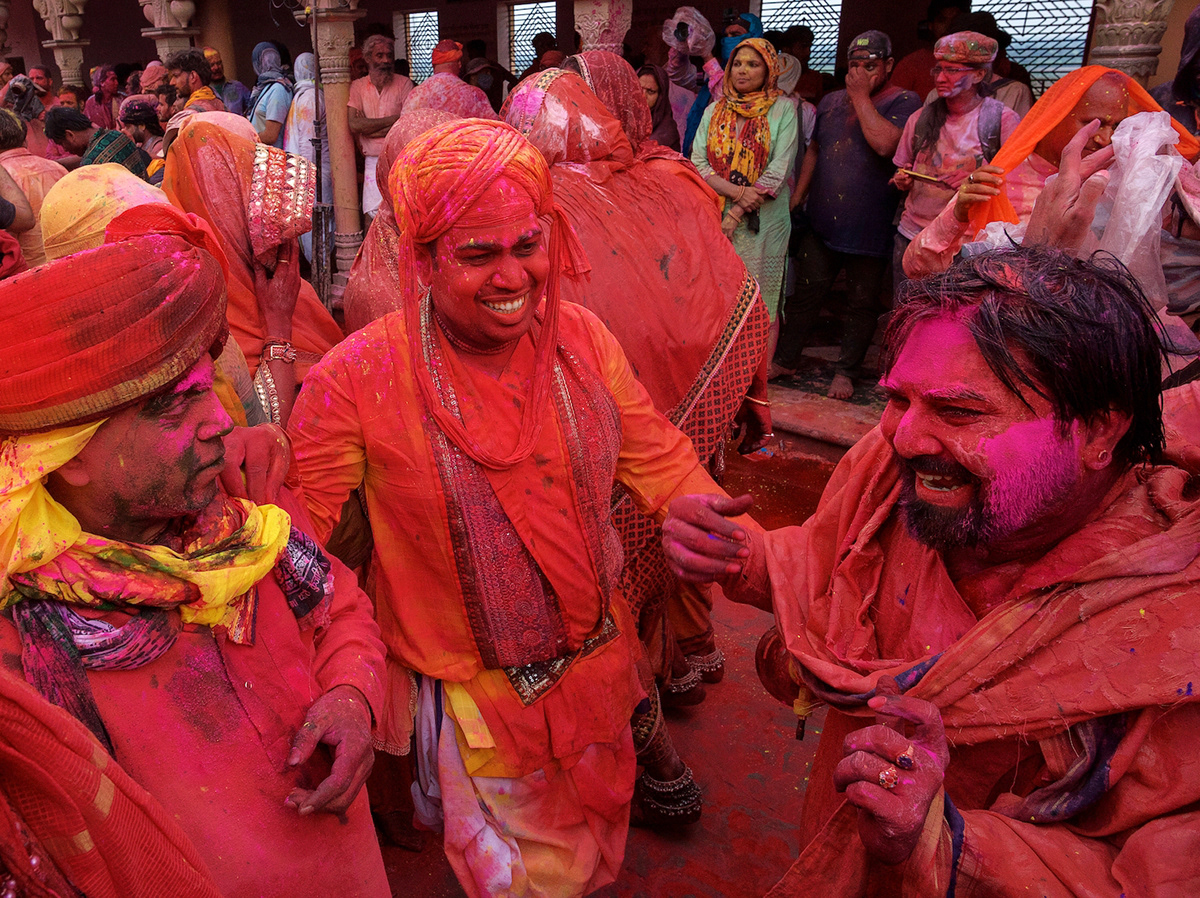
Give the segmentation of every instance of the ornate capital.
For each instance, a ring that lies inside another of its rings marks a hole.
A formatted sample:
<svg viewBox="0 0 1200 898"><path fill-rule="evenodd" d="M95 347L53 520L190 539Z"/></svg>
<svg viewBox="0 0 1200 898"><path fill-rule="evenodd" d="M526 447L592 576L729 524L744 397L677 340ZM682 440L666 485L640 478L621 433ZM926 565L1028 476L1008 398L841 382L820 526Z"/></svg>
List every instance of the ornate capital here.
<svg viewBox="0 0 1200 898"><path fill-rule="evenodd" d="M43 20L52 38L52 42L79 42L83 22L83 13L86 0L33 0L34 7Z"/></svg>
<svg viewBox="0 0 1200 898"><path fill-rule="evenodd" d="M581 34L583 50L607 50L618 54L622 52L624 38L632 22L632 0L575 0L574 11L576 30Z"/></svg>
<svg viewBox="0 0 1200 898"><path fill-rule="evenodd" d="M43 46L52 50L57 64L61 70L63 85L86 86L83 74L83 49L90 43L87 41L43 41Z"/></svg>
<svg viewBox="0 0 1200 898"><path fill-rule="evenodd" d="M1095 19L1089 63L1109 66L1125 72L1144 84L1156 72L1162 39L1167 27L1167 19L1175 0L1095 0Z"/></svg>
<svg viewBox="0 0 1200 898"><path fill-rule="evenodd" d="M366 11L356 9L359 0L349 0L349 8L326 8L322 5L313 11L316 17L316 45L319 58L321 83L325 85L337 83L348 83L351 79L349 53L355 43L354 22L366 15ZM296 21L311 26L307 10L300 10L295 13ZM324 4L328 0L320 0Z"/></svg>
<svg viewBox="0 0 1200 898"><path fill-rule="evenodd" d="M139 0L144 15L154 30L165 30L188 29L196 10L194 0Z"/></svg>

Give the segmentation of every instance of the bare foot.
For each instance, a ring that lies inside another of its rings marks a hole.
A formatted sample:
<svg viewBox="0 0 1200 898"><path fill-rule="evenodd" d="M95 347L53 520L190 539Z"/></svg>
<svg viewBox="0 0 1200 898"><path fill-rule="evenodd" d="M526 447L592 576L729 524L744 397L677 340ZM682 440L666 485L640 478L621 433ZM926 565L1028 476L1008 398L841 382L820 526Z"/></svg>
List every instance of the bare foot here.
<svg viewBox="0 0 1200 898"><path fill-rule="evenodd" d="M827 394L829 398L840 400L847 400L851 398L854 392L853 383L850 378L843 374L837 373L834 377Z"/></svg>
<svg viewBox="0 0 1200 898"><path fill-rule="evenodd" d="M772 381L781 378L794 376L796 369L788 368L784 367L773 361L769 364L768 377L768 381Z"/></svg>

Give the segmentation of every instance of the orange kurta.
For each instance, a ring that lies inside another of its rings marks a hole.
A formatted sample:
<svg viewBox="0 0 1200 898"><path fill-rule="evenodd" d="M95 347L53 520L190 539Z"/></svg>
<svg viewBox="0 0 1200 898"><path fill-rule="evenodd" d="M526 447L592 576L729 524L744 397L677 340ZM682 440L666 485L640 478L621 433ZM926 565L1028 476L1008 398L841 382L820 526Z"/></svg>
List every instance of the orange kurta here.
<svg viewBox="0 0 1200 898"><path fill-rule="evenodd" d="M402 312L379 319L341 344L312 372L293 413L291 431L312 515L322 536L328 535L350 490L363 482L375 540L378 618L391 658L423 674L463 685L479 708L497 744L496 757L479 775L520 777L596 743L618 742L640 693L631 659L633 632L618 596L611 599L612 617L621 634L575 662L549 692L526 706L502 670L487 667L472 625L461 579L467 572L456 558L445 486L438 472L432 441L440 433L426 413L414 380ZM557 409L529 458L507 470L487 473L488 482L520 540L519 547L495 546L495 552L527 550L550 585L562 610L567 653L603 630L603 584L620 565L607 516L591 521L582 510L576 459L566 455L568 423ZM657 412L632 373L618 344L590 312L564 302L560 314L559 345L600 376L619 413L619 445L613 445L613 477L627 487L644 513L661 514L674 494L716 489L700 468L689 441ZM531 338L524 336L505 374L497 381L466 371L438 332L468 430L498 447L512 446L534 356ZM598 559L588 534L599 527L605 550Z"/></svg>
<svg viewBox="0 0 1200 898"><path fill-rule="evenodd" d="M1194 753L1200 722L1193 686L1200 649L1200 609L1194 599L1200 574L1200 513L1185 472L1168 466L1130 473L1102 500L1096 517L1039 559L998 566L953 583L939 555L913 539L896 511L899 470L891 447L876 430L851 450L832 477L816 514L803 526L765 534L757 546L741 589L772 596L779 628L811 687L839 710L831 710L809 781L800 858L772 895L800 895L817 887L837 895L920 895L967 894L1111 895L1196 894L1200 881L1188 846L1200 838L1200 817L1188 808L1200 798L1200 765ZM833 791L831 776L845 733L875 722L865 704L881 675L895 676L907 695L934 703L941 712L951 749L944 800L936 797L917 849L906 863L890 868L869 860L858 837L854 809ZM983 597L1000 603L978 620L967 600Z"/></svg>

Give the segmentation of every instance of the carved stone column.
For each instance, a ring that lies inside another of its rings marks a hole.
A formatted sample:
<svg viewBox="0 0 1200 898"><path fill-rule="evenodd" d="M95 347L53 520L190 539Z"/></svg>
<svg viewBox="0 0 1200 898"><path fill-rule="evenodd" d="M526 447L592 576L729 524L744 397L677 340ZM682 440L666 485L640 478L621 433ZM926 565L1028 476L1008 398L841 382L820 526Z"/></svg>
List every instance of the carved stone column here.
<svg viewBox="0 0 1200 898"><path fill-rule="evenodd" d="M196 10L194 0L139 0L144 15L153 27L141 31L143 36L154 41L160 60L164 62L173 54L191 47L195 36L199 35L201 29L189 27Z"/></svg>
<svg viewBox="0 0 1200 898"><path fill-rule="evenodd" d="M1157 69L1162 38L1167 28L1167 19L1175 0L1095 0L1095 21L1088 63L1102 65L1121 70L1145 85Z"/></svg>
<svg viewBox="0 0 1200 898"><path fill-rule="evenodd" d="M334 305L340 307L345 281L364 236L356 171L354 140L348 125L348 98L351 78L349 52L354 45L354 22L366 15L366 11L358 9L359 0L315 0L316 40L330 149L335 229L335 254L337 273L333 281ZM311 25L304 11L298 11L295 16L300 23Z"/></svg>
<svg viewBox="0 0 1200 898"><path fill-rule="evenodd" d="M7 36L10 13L10 0L0 0L0 52L6 52L9 48L7 42Z"/></svg>
<svg viewBox="0 0 1200 898"><path fill-rule="evenodd" d="M632 23L632 0L576 0L574 5L575 19L575 28L582 37L582 50L606 50L621 55L624 38Z"/></svg>
<svg viewBox="0 0 1200 898"><path fill-rule="evenodd" d="M43 43L44 47L51 49L62 74L63 83L84 87L83 66L83 50L90 42L79 39L83 23L83 11L87 0L33 0L33 6L43 20L52 39Z"/></svg>

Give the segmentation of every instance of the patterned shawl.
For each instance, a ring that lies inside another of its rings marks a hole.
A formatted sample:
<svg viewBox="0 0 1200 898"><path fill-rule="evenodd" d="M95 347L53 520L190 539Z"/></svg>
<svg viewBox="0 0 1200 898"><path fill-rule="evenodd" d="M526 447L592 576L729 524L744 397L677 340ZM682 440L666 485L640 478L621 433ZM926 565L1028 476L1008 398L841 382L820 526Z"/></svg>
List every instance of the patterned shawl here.
<svg viewBox="0 0 1200 898"><path fill-rule="evenodd" d="M707 159L716 174L737 185L754 185L766 167L770 151L770 130L766 115L782 92L777 88L778 70L777 55L772 45L763 38L750 38L741 42L738 47L749 47L760 55L767 67L767 79L762 90L744 94L737 92L732 85L732 72L736 51L728 58L723 85L723 97L717 101L710 120L707 143ZM746 121L739 132L739 118Z"/></svg>

